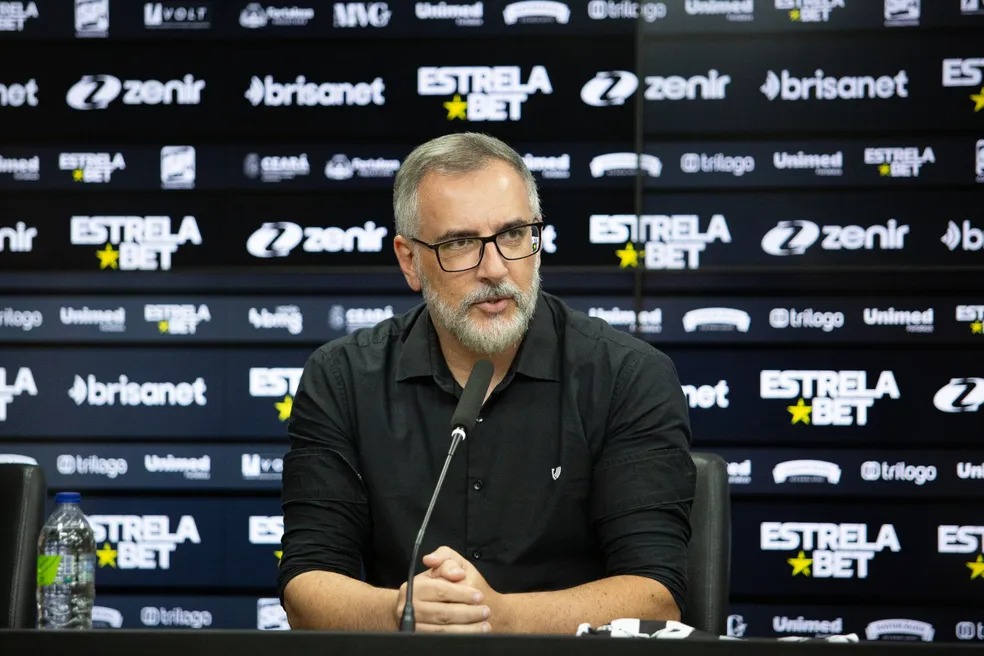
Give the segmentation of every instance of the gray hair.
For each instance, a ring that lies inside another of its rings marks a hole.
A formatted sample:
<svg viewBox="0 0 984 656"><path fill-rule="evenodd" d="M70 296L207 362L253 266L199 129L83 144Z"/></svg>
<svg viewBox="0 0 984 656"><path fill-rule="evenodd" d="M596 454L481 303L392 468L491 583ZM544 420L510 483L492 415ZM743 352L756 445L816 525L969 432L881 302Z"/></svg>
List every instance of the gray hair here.
<svg viewBox="0 0 984 656"><path fill-rule="evenodd" d="M400 167L395 178L393 201L396 229L396 233L411 239L418 235L420 224L418 188L421 182L428 173L435 172L442 174L462 174L481 170L495 160L502 160L518 173L526 186L529 206L533 218L541 218L540 200L535 179L521 156L511 147L502 141L489 135L471 132L464 132L445 135L426 142L417 147L409 154Z"/></svg>

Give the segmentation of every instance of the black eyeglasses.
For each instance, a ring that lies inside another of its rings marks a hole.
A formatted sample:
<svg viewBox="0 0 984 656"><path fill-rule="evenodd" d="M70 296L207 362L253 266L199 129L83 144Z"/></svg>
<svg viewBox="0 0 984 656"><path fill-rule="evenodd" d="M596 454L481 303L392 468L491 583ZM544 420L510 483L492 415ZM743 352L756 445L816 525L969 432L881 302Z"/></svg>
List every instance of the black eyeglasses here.
<svg viewBox="0 0 984 656"><path fill-rule="evenodd" d="M536 254L541 249L541 234L542 222L535 222L509 228L487 237L466 237L456 238L431 244L412 237L413 241L434 251L442 270L449 272L459 272L478 267L483 257L486 244L490 242L494 243L500 255L507 260L520 260Z"/></svg>

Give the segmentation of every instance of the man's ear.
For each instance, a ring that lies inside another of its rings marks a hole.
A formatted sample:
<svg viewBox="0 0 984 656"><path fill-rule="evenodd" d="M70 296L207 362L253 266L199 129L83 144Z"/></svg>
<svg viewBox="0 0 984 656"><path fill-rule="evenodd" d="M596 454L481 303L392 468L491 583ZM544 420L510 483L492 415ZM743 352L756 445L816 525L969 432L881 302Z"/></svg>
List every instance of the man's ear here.
<svg viewBox="0 0 984 656"><path fill-rule="evenodd" d="M414 266L414 261L415 253L414 244L401 235L397 235L394 239L393 243L394 251L399 263L402 272L409 287L416 292L420 292L421 288L420 282Z"/></svg>

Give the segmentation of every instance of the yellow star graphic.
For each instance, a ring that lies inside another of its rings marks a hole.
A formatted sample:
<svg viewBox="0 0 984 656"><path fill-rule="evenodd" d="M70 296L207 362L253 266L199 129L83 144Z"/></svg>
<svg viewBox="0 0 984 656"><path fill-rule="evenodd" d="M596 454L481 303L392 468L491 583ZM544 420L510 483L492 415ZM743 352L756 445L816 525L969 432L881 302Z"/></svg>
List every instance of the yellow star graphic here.
<svg viewBox="0 0 984 656"><path fill-rule="evenodd" d="M984 579L984 555L979 554L975 561L965 563L966 565L971 571L970 579L980 578Z"/></svg>
<svg viewBox="0 0 984 656"><path fill-rule="evenodd" d="M970 324L971 334L984 334L984 323L980 322L981 321L971 322Z"/></svg>
<svg viewBox="0 0 984 656"><path fill-rule="evenodd" d="M278 561L278 563L281 561L283 552L282 550L276 550L275 549L274 554Z"/></svg>
<svg viewBox="0 0 984 656"><path fill-rule="evenodd" d="M100 270L108 268L118 269L119 259L119 251L114 249L108 242L103 250L96 251L96 254L100 261Z"/></svg>
<svg viewBox="0 0 984 656"><path fill-rule="evenodd" d="M84 172L80 169L76 169L72 171L73 181L79 182L83 180Z"/></svg>
<svg viewBox="0 0 984 656"><path fill-rule="evenodd" d="M796 405L787 406L787 410L792 414L791 424L795 424L799 422L810 424L811 420L812 406L806 405L802 396L798 401Z"/></svg>
<svg viewBox="0 0 984 656"><path fill-rule="evenodd" d="M162 320L158 322L158 329L161 334L166 334L169 330L169 320Z"/></svg>
<svg viewBox="0 0 984 656"><path fill-rule="evenodd" d="M889 176L891 171L891 167L887 162L878 166L879 174L882 176Z"/></svg>
<svg viewBox="0 0 984 656"><path fill-rule="evenodd" d="M459 94L455 94L452 100L443 103L444 108L448 110L447 120L453 120L457 118L462 120L466 120L467 102L462 100L461 96Z"/></svg>
<svg viewBox="0 0 984 656"><path fill-rule="evenodd" d="M975 102L975 106L974 111L976 112L981 111L984 107L984 87L982 87L980 92L976 94L972 94L968 97Z"/></svg>
<svg viewBox="0 0 984 656"><path fill-rule="evenodd" d="M620 258L620 268L634 267L638 267L638 262L640 250L635 249L634 245L630 242L627 242L624 249L616 250L615 254Z"/></svg>
<svg viewBox="0 0 984 656"><path fill-rule="evenodd" d="M275 403L275 407L279 413L278 417L281 422L286 421L291 415L293 399L291 395L287 394L282 401Z"/></svg>
<svg viewBox="0 0 984 656"><path fill-rule="evenodd" d="M800 550L797 557L787 559L787 563L793 567L792 576L802 574L805 576L811 576L811 572L810 568L814 559L806 557L804 551Z"/></svg>
<svg viewBox="0 0 984 656"><path fill-rule="evenodd" d="M794 9L789 12L789 17L791 21L800 21L801 17L801 13L799 9Z"/></svg>
<svg viewBox="0 0 984 656"><path fill-rule="evenodd" d="M116 568L117 550L112 548L108 542L105 542L101 549L95 550L98 557L98 567L110 566L111 567Z"/></svg>

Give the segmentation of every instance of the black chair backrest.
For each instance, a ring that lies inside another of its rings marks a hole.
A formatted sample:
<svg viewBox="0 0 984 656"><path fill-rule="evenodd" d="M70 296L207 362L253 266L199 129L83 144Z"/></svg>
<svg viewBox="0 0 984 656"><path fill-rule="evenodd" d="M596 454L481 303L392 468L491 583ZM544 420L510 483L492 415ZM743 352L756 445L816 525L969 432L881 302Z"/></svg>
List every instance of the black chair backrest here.
<svg viewBox="0 0 984 656"><path fill-rule="evenodd" d="M688 551L688 588L685 609L681 619L683 623L700 630L720 635L725 635L729 604L731 535L730 490L726 462L720 455L707 452L691 452L696 468L696 488L691 514L692 533Z"/></svg>
<svg viewBox="0 0 984 656"><path fill-rule="evenodd" d="M38 539L44 521L45 499L47 491L43 470L36 464L30 464L26 462L0 462L0 551L0 628L34 628L36 624L36 588Z"/></svg>

